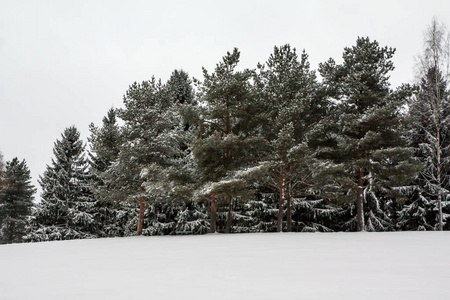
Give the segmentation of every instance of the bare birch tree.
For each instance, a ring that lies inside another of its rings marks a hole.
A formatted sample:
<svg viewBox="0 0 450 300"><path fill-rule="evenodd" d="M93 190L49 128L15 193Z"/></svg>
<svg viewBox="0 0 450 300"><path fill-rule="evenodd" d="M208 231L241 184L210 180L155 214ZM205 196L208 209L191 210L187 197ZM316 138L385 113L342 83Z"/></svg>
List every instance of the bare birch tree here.
<svg viewBox="0 0 450 300"><path fill-rule="evenodd" d="M0 151L0 197L6 185L5 170L5 164L4 162L2 153ZM1 200L0 202L1 204Z"/></svg>
<svg viewBox="0 0 450 300"><path fill-rule="evenodd" d="M410 107L411 126L410 135L411 142L418 148L419 155L423 156L426 166L421 175L425 187L427 196L437 202L438 217L437 224L438 230L443 230L445 219L442 211L443 203L449 193L447 174L450 159L449 146L450 135L448 129L450 124L449 101L447 86L449 76L450 56L450 36L444 24L438 22L437 18L434 18L424 34L424 46L423 53L419 58L416 68L419 84L419 88L416 97Z"/></svg>

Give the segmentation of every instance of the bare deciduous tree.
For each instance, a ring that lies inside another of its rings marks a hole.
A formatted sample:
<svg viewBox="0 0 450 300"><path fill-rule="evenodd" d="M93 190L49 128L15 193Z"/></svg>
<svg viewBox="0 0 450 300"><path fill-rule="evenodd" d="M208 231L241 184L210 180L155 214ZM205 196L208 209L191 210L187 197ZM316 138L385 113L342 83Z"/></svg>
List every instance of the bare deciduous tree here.
<svg viewBox="0 0 450 300"><path fill-rule="evenodd" d="M423 54L419 57L416 69L419 85L419 90L414 101L411 106L412 128L410 138L412 138L426 159L426 167L422 174L423 179L427 188L429 195L437 199L438 217L438 229L442 231L444 222L443 218L442 207L443 197L448 194L448 181L446 178L450 154L448 150L450 145L448 127L450 123L449 104L447 85L450 73L450 36L444 24L440 23L437 18L433 18L431 24L424 33L424 47Z"/></svg>
<svg viewBox="0 0 450 300"><path fill-rule="evenodd" d="M5 187L5 181L6 181L4 172L5 170L5 164L4 162L2 153L0 151L0 195L1 193Z"/></svg>

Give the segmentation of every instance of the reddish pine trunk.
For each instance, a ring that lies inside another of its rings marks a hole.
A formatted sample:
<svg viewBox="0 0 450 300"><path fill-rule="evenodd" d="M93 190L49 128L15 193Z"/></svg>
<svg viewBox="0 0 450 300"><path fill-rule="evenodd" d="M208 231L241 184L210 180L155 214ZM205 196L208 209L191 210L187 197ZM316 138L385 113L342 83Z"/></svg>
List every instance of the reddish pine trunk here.
<svg viewBox="0 0 450 300"><path fill-rule="evenodd" d="M285 198L286 196L287 211L286 215L287 223L287 232L292 232L292 209L290 193L289 184L287 184L286 187L286 193Z"/></svg>
<svg viewBox="0 0 450 300"><path fill-rule="evenodd" d="M139 214L138 221L137 234L138 236L142 235L143 224L144 218L145 205L145 201L144 196L141 196L140 201Z"/></svg>
<svg viewBox="0 0 450 300"><path fill-rule="evenodd" d="M12 221L11 222L9 225L9 234L8 232L9 237L7 237L7 241L8 243L12 243L15 242L15 232L14 234L15 228L15 223L16 222Z"/></svg>
<svg viewBox="0 0 450 300"><path fill-rule="evenodd" d="M363 177L364 175L364 171L362 167L359 167L358 182L357 195L356 204L357 214L356 218L357 224L357 231L364 231L365 227L364 220L363 196L363 186L364 182Z"/></svg>
<svg viewBox="0 0 450 300"><path fill-rule="evenodd" d="M233 202L231 198L230 198L228 210L227 216L226 233L231 233L232 219L232 206Z"/></svg>
<svg viewBox="0 0 450 300"><path fill-rule="evenodd" d="M283 167L280 167L279 189L279 208L277 224L277 232L281 232L282 230L282 226L284 210L284 194L283 196L284 189L283 184L284 186L284 172Z"/></svg>
<svg viewBox="0 0 450 300"><path fill-rule="evenodd" d="M211 203L211 208L210 206L211 212L211 218L210 229L210 233L215 233L216 231L216 220L217 204L216 197L215 193L212 194Z"/></svg>
<svg viewBox="0 0 450 300"><path fill-rule="evenodd" d="M141 186L141 190L142 196L140 197L139 206L139 214L138 219L137 234L138 236L142 235L143 225L144 220L145 204L145 199L144 195L145 191L145 187L143 186ZM146 162L148 164L150 164L152 160L152 155L151 155L147 157Z"/></svg>

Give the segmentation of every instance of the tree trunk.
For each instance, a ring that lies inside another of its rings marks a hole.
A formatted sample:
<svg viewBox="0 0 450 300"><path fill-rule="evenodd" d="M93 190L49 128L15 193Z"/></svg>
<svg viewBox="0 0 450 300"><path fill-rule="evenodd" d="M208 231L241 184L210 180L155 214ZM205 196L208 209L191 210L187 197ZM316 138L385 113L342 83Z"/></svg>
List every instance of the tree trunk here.
<svg viewBox="0 0 450 300"><path fill-rule="evenodd" d="M213 193L211 199L211 205L210 210L211 214L210 233L215 233L216 231L216 220L217 204L216 197L215 193Z"/></svg>
<svg viewBox="0 0 450 300"><path fill-rule="evenodd" d="M363 191L364 187L363 186L364 182L363 178L364 174L364 169L361 167L359 167L358 181L357 194L356 204L357 214L356 218L357 224L357 231L364 231L365 227L364 220L363 196Z"/></svg>
<svg viewBox="0 0 450 300"><path fill-rule="evenodd" d="M142 235L143 224L144 218L145 204L145 200L144 196L141 196L140 201L139 214L138 221L137 234L138 236Z"/></svg>
<svg viewBox="0 0 450 300"><path fill-rule="evenodd" d="M439 190L438 199L439 215L439 231L443 231L443 221L442 204L442 196L440 191Z"/></svg>
<svg viewBox="0 0 450 300"><path fill-rule="evenodd" d="M287 232L292 232L292 208L290 192L289 183L287 183L286 186L286 193L285 198L286 196L287 211L286 215L287 223Z"/></svg>
<svg viewBox="0 0 450 300"><path fill-rule="evenodd" d="M11 221L9 225L9 232L6 239L7 243L14 243L16 241L15 238L15 222L13 221Z"/></svg>
<svg viewBox="0 0 450 300"><path fill-rule="evenodd" d="M277 224L277 232L282 232L282 226L284 210L284 172L283 167L280 167L279 189L279 208Z"/></svg>
<svg viewBox="0 0 450 300"><path fill-rule="evenodd" d="M439 113L440 107L439 98L437 98L436 101L435 115L434 118L436 121L436 140L435 144L436 150L436 172L438 191L438 207L439 219L438 230L441 231L443 230L443 225L442 204L442 195L441 191L442 185L442 171L441 167L442 163L441 158L441 147L440 130L440 126L441 126L439 117L440 117Z"/></svg>
<svg viewBox="0 0 450 300"><path fill-rule="evenodd" d="M439 187L438 194L438 207L439 219L438 230L441 231L443 230L443 222L442 203L442 196L441 189L442 185L441 176L442 176L441 169L441 159L440 146L438 143L437 147L439 147L437 150L437 171L438 189ZM439 143L439 139L438 137L438 141ZM439 130L438 133L439 135Z"/></svg>
<svg viewBox="0 0 450 300"><path fill-rule="evenodd" d="M232 219L232 210L233 200L230 196L228 211L227 215L226 232L227 233L231 233Z"/></svg>
<svg viewBox="0 0 450 300"><path fill-rule="evenodd" d="M434 118L436 123L436 140L435 144L436 152L436 169L437 173L438 199L438 207L439 219L438 230L441 231L443 230L443 226L442 205L442 197L441 190L442 186L441 155L441 149L440 128L441 124L440 123L440 107L439 90L437 87L437 97L436 101L435 114Z"/></svg>

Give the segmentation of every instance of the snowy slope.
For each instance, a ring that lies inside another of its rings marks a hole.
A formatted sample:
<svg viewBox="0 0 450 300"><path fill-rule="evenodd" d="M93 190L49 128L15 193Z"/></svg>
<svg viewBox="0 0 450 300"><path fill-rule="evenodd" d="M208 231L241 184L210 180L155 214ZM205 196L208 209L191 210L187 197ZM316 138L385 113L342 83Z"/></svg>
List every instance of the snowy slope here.
<svg viewBox="0 0 450 300"><path fill-rule="evenodd" d="M0 245L0 299L168 299L228 299L442 299L450 299L450 232L397 232L393 233L340 233L314 234L306 233L258 234L187 236L139 237L5 245Z"/></svg>

